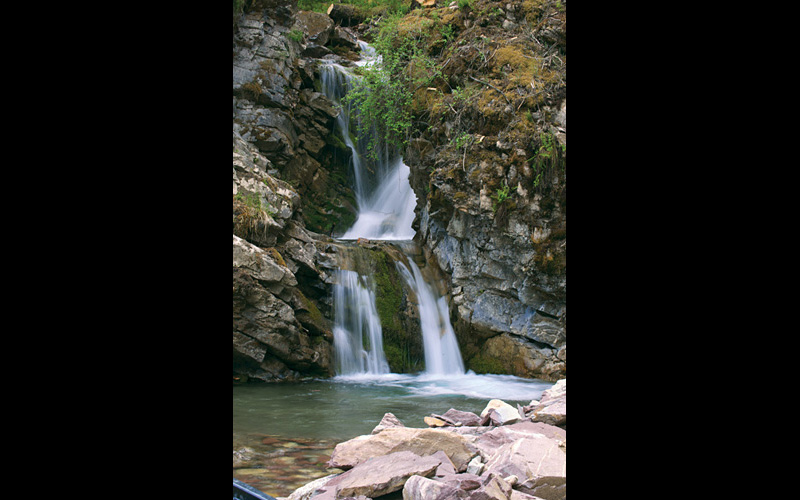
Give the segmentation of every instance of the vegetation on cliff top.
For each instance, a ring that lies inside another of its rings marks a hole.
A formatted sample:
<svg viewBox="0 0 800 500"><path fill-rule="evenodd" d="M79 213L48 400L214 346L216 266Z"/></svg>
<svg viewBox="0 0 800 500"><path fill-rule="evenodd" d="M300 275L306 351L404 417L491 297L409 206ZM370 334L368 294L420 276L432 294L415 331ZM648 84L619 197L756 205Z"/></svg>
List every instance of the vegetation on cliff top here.
<svg viewBox="0 0 800 500"><path fill-rule="evenodd" d="M431 181L484 185L496 202L494 209L511 195L506 185L544 194L555 179L563 189L566 171L566 138L556 137L555 109L566 95L566 23L565 0L528 0L518 3L488 0L463 0L453 3L439 0L435 6L409 10L407 4L377 0L353 0L348 2L363 8L384 8L367 22L370 28L365 35L383 58L383 66L364 70L362 86L348 96L367 116L385 124L379 134L386 143L402 149L411 138L422 137L440 146L436 164L430 169ZM472 197L464 189L455 189L461 202L467 203ZM497 142L508 144L509 155L493 147ZM510 199L502 213L514 204Z"/></svg>

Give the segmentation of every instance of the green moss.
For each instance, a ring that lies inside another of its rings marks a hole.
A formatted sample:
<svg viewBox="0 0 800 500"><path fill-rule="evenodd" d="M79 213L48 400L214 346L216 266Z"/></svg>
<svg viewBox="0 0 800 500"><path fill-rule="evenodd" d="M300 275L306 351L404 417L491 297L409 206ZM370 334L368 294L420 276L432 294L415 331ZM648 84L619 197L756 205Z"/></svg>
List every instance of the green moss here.
<svg viewBox="0 0 800 500"><path fill-rule="evenodd" d="M488 356L481 352L479 352L468 361L468 368L479 374L485 374L489 373L496 374L505 374L507 371L500 360Z"/></svg>
<svg viewBox="0 0 800 500"><path fill-rule="evenodd" d="M396 270L394 260L386 252L379 250L372 250L372 257L374 264L374 272L373 276L376 286L376 307L381 323L385 356L392 372L399 373L417 372L424 369L424 355L421 336L418 332L414 333L408 331L403 322L406 298L404 289L401 279Z"/></svg>
<svg viewBox="0 0 800 500"><path fill-rule="evenodd" d="M399 317L397 313L402 309L403 295L403 290L396 272L390 272L389 265L394 269L394 264L384 252L375 252L376 271L374 277L376 285L376 307L381 321L381 325L384 330L384 336L388 330L393 333L398 333L402 330L402 326Z"/></svg>
<svg viewBox="0 0 800 500"><path fill-rule="evenodd" d="M270 247L265 249L278 264L284 267L288 267L284 259L280 253L279 254L278 250L273 247Z"/></svg>

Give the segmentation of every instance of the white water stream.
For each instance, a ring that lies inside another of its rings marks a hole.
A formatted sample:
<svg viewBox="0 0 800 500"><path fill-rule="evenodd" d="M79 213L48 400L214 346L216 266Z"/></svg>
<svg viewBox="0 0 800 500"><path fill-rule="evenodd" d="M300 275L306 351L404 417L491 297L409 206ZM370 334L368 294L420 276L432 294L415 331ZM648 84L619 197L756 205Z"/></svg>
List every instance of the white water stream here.
<svg viewBox="0 0 800 500"><path fill-rule="evenodd" d="M399 155L395 155L374 135L374 127L362 127L353 122L360 119L358 111L342 106L341 100L357 77L349 69L331 62L321 68L322 91L341 108L336 124L344 142L351 150L355 193L359 208L357 218L353 225L340 239L345 240L359 239L409 241L416 235L412 225L417 198L409 184L410 170ZM379 375L389 373L389 368L383 353L381 328L375 305L375 287L371 277L359 275L356 271L340 271L334 291L335 313L334 337L338 375ZM400 261L396 263L398 270L418 298L427 375L464 374L465 370L454 332L450 323L447 304L425 280L413 259L409 259L410 269ZM362 42L361 46L367 56L360 65L376 64L380 62L368 45ZM370 133L378 153L375 159L369 158L363 145L370 141Z"/></svg>

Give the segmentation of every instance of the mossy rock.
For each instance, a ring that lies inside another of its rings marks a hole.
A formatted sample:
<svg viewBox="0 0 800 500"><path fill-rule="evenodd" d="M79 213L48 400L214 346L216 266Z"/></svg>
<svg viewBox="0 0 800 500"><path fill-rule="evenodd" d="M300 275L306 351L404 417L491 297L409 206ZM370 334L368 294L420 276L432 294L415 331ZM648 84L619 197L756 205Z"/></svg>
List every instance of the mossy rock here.
<svg viewBox="0 0 800 500"><path fill-rule="evenodd" d="M505 374L509 372L504 366L502 362L496 358L488 356L480 352L469 360L467 364L468 368L478 374Z"/></svg>

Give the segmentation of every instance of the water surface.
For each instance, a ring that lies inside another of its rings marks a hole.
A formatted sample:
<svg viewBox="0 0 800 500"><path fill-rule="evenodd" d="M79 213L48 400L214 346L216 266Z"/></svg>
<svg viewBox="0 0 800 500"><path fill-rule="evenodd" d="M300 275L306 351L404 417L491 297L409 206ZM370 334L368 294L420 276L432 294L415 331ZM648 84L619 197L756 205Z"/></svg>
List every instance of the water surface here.
<svg viewBox="0 0 800 500"><path fill-rule="evenodd" d="M551 387L554 383L533 379L525 379L507 375L480 375L470 374L442 376L391 374L381 375L358 375L290 384L258 384L233 387L233 428L235 434L259 434L341 441L370 432L379 422L385 413L391 412L408 427L424 427L423 417L436 413L441 414L451 408L480 414L490 399L501 399L510 404L528 405L532 399L539 399L543 391Z"/></svg>

